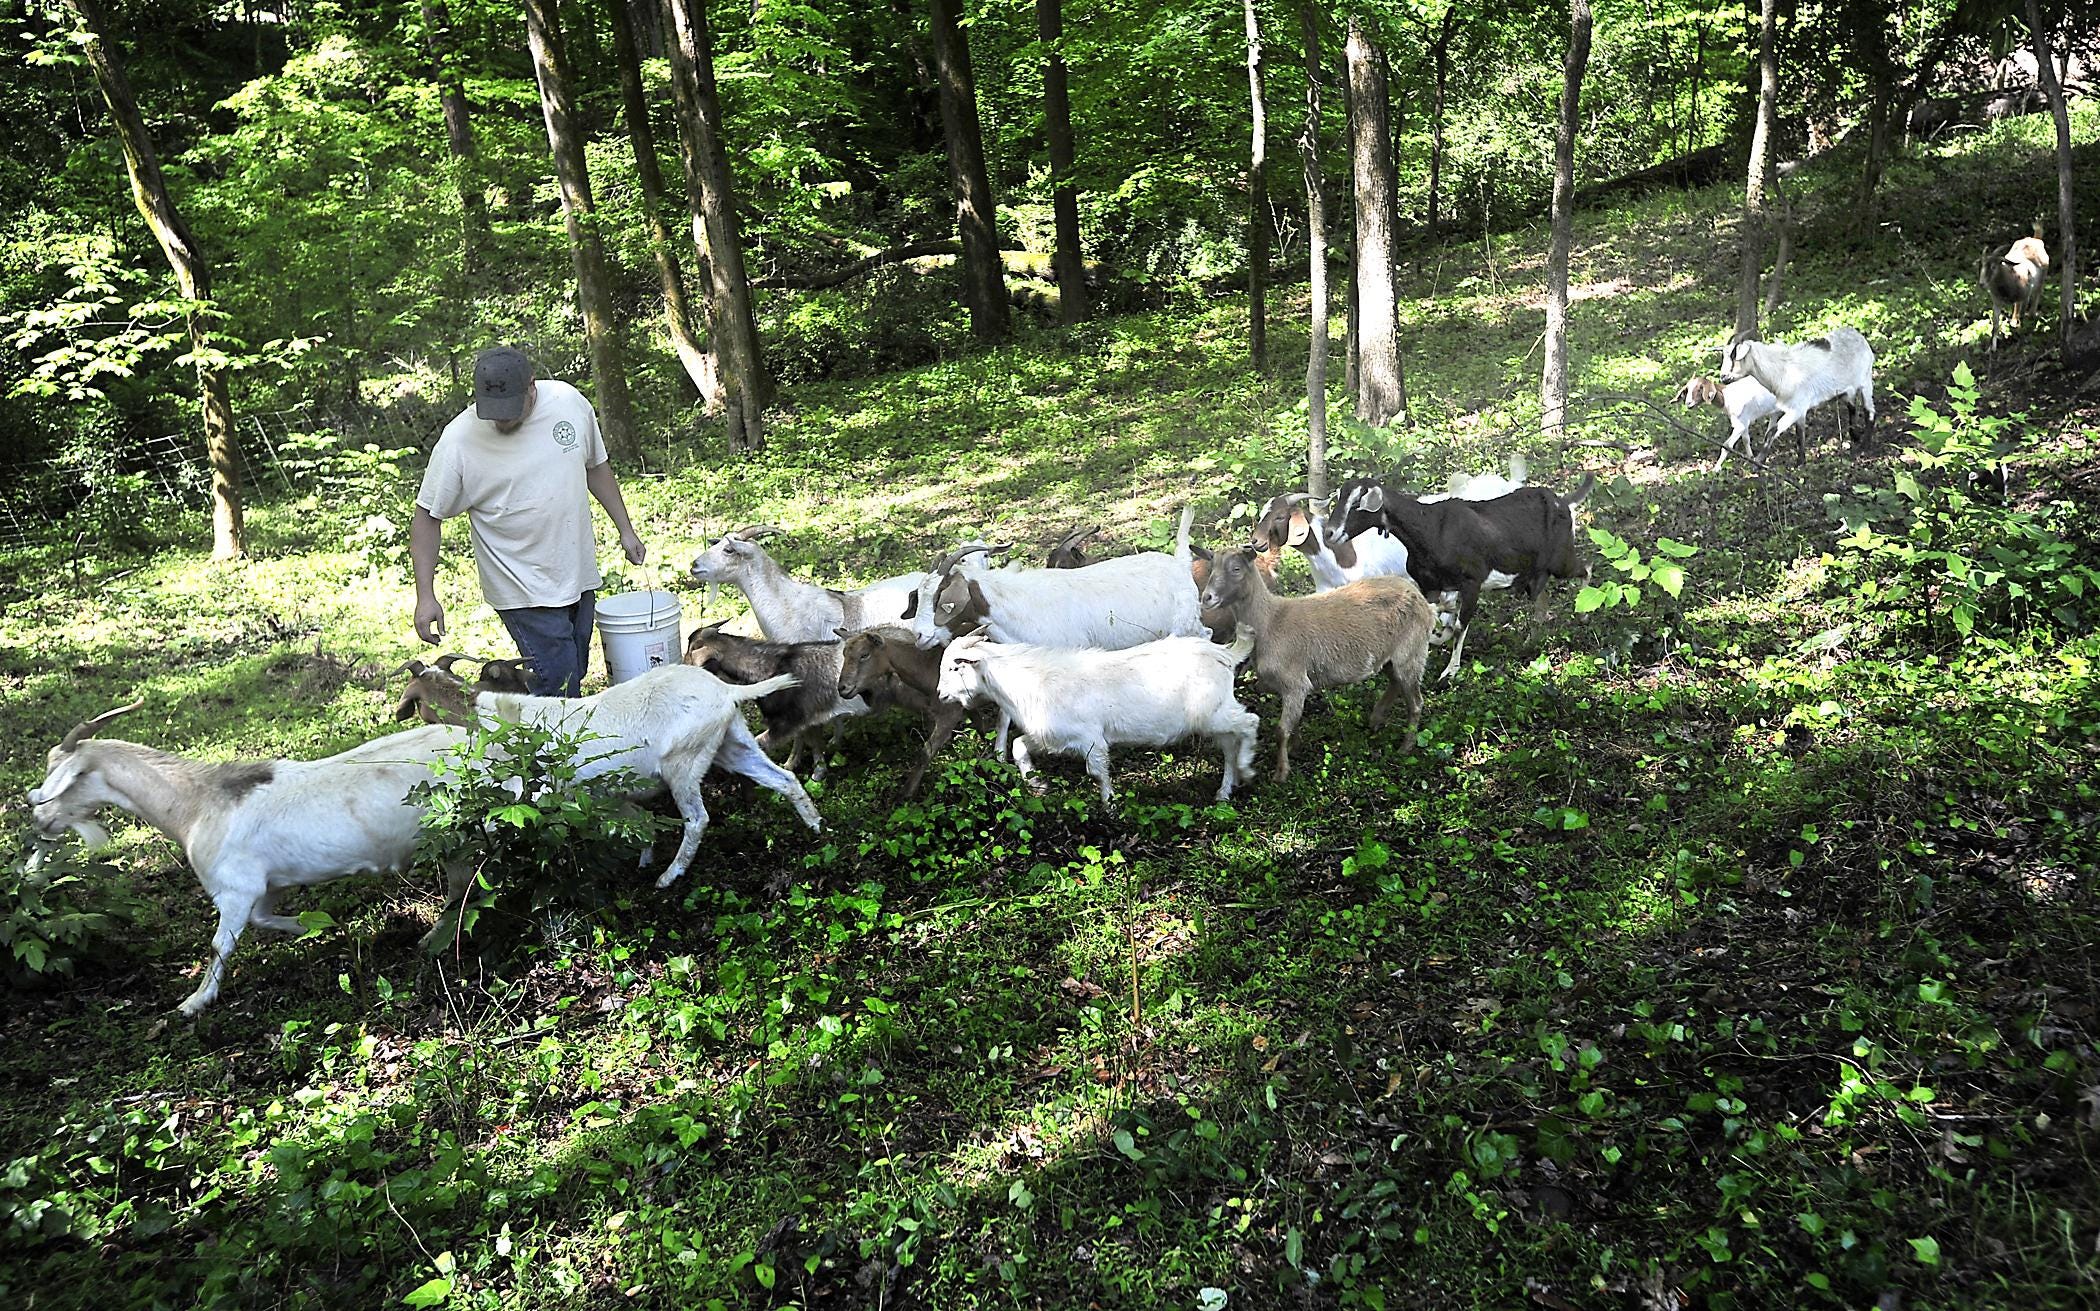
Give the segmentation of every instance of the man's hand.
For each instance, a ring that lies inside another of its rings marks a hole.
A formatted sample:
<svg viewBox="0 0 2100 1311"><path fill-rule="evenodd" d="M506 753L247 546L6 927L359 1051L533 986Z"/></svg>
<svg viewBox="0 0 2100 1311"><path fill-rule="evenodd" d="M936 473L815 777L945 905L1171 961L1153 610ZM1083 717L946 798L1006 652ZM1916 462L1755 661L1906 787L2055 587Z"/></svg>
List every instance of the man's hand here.
<svg viewBox="0 0 2100 1311"><path fill-rule="evenodd" d="M414 622L417 634L422 641L430 645L436 645L445 634L445 618L443 608L433 595L417 599Z"/></svg>
<svg viewBox="0 0 2100 1311"><path fill-rule="evenodd" d="M640 565L646 562L646 547L638 536L630 531L621 535L621 543L625 556L630 564Z"/></svg>

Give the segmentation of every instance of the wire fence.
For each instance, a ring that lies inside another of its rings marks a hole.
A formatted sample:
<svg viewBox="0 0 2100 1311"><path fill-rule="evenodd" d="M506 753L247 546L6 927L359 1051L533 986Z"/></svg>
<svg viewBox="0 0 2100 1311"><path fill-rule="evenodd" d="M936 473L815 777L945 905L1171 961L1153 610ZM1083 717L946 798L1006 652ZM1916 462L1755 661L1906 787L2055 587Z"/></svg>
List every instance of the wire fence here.
<svg viewBox="0 0 2100 1311"><path fill-rule="evenodd" d="M212 482L202 430L182 429L127 444L120 455L86 456L76 452L11 463L0 469L0 548L18 548L54 539L70 519L94 520L100 500L121 496L127 505L144 499L187 508L203 504ZM378 446L383 449L427 451L434 443L443 423L422 423L406 416L382 414L330 415L307 406L279 410L243 412L236 417L237 483L248 494L289 493L310 486L319 468L318 452L326 445Z"/></svg>

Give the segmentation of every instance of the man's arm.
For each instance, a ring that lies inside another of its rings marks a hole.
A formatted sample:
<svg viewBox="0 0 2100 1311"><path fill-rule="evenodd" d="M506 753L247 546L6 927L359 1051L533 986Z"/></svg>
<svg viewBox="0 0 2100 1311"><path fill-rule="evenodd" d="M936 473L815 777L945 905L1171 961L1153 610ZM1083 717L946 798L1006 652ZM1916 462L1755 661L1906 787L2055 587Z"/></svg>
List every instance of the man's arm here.
<svg viewBox="0 0 2100 1311"><path fill-rule="evenodd" d="M640 565L646 561L646 548L632 527L622 494L612 471L610 461L586 468L586 484L592 495L600 502L619 534L623 552L630 563Z"/></svg>
<svg viewBox="0 0 2100 1311"><path fill-rule="evenodd" d="M434 575L442 534L442 524L419 504L413 512L410 528L410 545L416 595L415 626L418 636L427 644L436 644L445 632L445 616L434 590Z"/></svg>

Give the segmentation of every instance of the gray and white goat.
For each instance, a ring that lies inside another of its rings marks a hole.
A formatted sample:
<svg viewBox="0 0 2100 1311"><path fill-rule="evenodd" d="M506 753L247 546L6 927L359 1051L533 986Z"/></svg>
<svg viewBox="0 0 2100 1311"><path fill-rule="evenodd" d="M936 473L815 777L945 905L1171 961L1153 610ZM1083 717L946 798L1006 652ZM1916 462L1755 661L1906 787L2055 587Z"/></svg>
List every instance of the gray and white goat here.
<svg viewBox="0 0 2100 1311"><path fill-rule="evenodd" d="M2043 284L2050 267L2050 255L2042 236L2042 224L2036 221L2031 236L2016 241L1994 254L1985 254L1978 278L1991 300L1990 350L1995 351L1998 345L2001 310L2010 309L2012 331L2018 332L2024 314L2032 314L2040 300Z"/></svg>
<svg viewBox="0 0 2100 1311"><path fill-rule="evenodd" d="M1203 595L1204 605L1230 605L1238 616L1242 634L1253 641L1257 676L1282 702L1275 779L1288 779L1290 742L1311 691L1359 683L1385 668L1389 682L1371 714L1372 727L1381 726L1395 699L1406 699L1409 718L1402 751L1412 748L1422 706L1421 684L1436 616L1416 585L1407 577L1369 577L1314 596L1284 598L1273 595L1254 564L1256 553L1252 547L1219 555Z"/></svg>
<svg viewBox="0 0 2100 1311"><path fill-rule="evenodd" d="M1245 642L1226 648L1199 637L1176 636L1114 650L1057 648L1023 643L998 643L979 633L952 640L941 660L939 689L942 699L961 706L989 698L1018 729L1011 743L1015 764L1033 789L1044 790L1034 775L1036 751L1081 755L1105 805L1113 800L1108 751L1115 745L1165 746L1190 736L1208 736L1220 748L1225 764L1217 799L1224 800L1251 769L1258 719L1235 700L1232 677L1249 650Z"/></svg>
<svg viewBox="0 0 2100 1311"><path fill-rule="evenodd" d="M771 526L751 526L725 535L694 560L689 571L695 580L708 585L729 584L743 591L764 638L777 642L827 641L842 627L852 631L899 619L925 576L917 573L895 576L850 592L828 588L790 577L758 542L781 531Z"/></svg>
<svg viewBox="0 0 2100 1311"><path fill-rule="evenodd" d="M36 828L47 840L71 830L93 848L110 840L95 816L105 805L127 811L177 842L219 915L211 960L198 987L178 1008L192 1017L216 999L237 942L248 926L290 934L305 931L297 919L275 913L284 892L350 875L403 869L412 861L423 811L408 799L413 788L432 779L432 763L467 736L457 725L427 725L392 734L319 761L261 760L206 763L123 740L91 740L102 727L142 704L136 702L80 723L49 751L45 780L27 794Z"/></svg>
<svg viewBox="0 0 2100 1311"><path fill-rule="evenodd" d="M1766 343L1751 339L1738 340L1723 349L1720 379L1724 386L1751 377L1773 395L1781 415L1772 433L1774 443L1790 429L1796 429L1797 445L1803 442L1802 426L1811 410L1831 400L1843 400L1848 410L1856 405L1865 408L1869 435L1876 419L1873 385L1874 352L1864 337L1852 328L1839 328L1827 336L1791 345ZM1849 423L1841 418L1841 427L1849 433Z"/></svg>

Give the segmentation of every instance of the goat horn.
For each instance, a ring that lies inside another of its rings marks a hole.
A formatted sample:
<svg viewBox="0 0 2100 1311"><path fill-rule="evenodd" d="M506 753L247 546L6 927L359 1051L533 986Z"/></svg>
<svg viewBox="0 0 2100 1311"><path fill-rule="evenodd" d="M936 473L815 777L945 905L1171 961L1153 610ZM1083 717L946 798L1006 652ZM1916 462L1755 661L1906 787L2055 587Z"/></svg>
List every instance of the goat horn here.
<svg viewBox="0 0 2100 1311"><path fill-rule="evenodd" d="M420 675L426 668L425 664L419 659L411 658L388 672L386 677L391 678L405 673L413 676Z"/></svg>
<svg viewBox="0 0 2100 1311"><path fill-rule="evenodd" d="M752 525L734 531L729 535L748 542L783 534L784 530L776 525Z"/></svg>
<svg viewBox="0 0 2100 1311"><path fill-rule="evenodd" d="M68 751L76 747L81 741L93 736L104 726L121 716L139 709L145 704L142 699L107 711L77 725L66 734L60 745L60 751Z"/></svg>
<svg viewBox="0 0 2100 1311"><path fill-rule="evenodd" d="M486 659L458 653L448 653L439 657L432 662L435 668L447 674L453 674L453 666L457 661L466 660L484 665L488 663Z"/></svg>
<svg viewBox="0 0 2100 1311"><path fill-rule="evenodd" d="M937 574L946 575L967 556L979 553L989 553L1008 548L1004 548L980 541L969 543L948 554L939 557L931 572Z"/></svg>
<svg viewBox="0 0 2100 1311"><path fill-rule="evenodd" d="M1059 544L1060 548L1071 548L1091 538L1099 533L1100 525L1093 525L1082 528L1076 528L1066 533L1060 540Z"/></svg>
<svg viewBox="0 0 2100 1311"><path fill-rule="evenodd" d="M1298 505L1310 503L1312 499L1309 492L1295 492L1286 494L1285 499L1286 505Z"/></svg>

